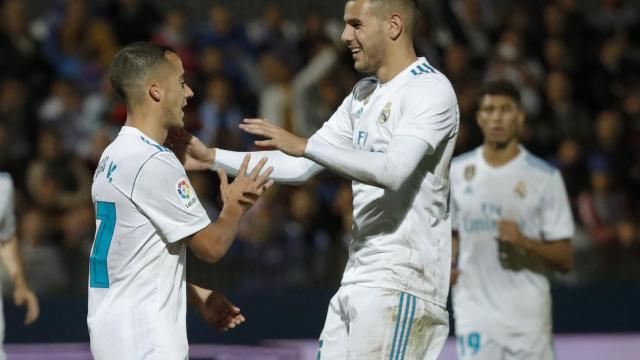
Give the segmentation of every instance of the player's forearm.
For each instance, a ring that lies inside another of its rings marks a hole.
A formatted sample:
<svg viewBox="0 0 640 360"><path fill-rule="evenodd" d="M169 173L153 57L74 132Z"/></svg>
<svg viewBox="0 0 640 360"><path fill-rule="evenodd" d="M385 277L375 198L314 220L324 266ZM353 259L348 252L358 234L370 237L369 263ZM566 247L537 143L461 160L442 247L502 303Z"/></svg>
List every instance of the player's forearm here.
<svg viewBox="0 0 640 360"><path fill-rule="evenodd" d="M188 304L199 310L203 307L207 298L212 291L208 289L203 288L191 283L187 283L187 298Z"/></svg>
<svg viewBox="0 0 640 360"><path fill-rule="evenodd" d="M396 191L400 188L414 171L428 149L428 145L421 140L414 137L402 136L393 139L386 153L360 151L339 148L324 141L320 138L315 136L310 138L304 156L310 159L348 179L389 190Z"/></svg>
<svg viewBox="0 0 640 360"><path fill-rule="evenodd" d="M20 253L19 251L17 237L14 235L0 247L0 256L7 271L16 288L27 287L26 279L24 275Z"/></svg>
<svg viewBox="0 0 640 360"><path fill-rule="evenodd" d="M521 243L521 246L531 254L540 258L558 271L565 272L569 271L573 265L573 257L570 245L569 240L565 240L549 242L543 242L534 240L523 236Z"/></svg>
<svg viewBox="0 0 640 360"><path fill-rule="evenodd" d="M239 221L244 211L239 206L235 204L233 206L225 204L221 213L217 221L213 223L212 230L217 236L212 243L214 249L215 259L216 262L226 254L236 237L238 229Z"/></svg>
<svg viewBox="0 0 640 360"><path fill-rule="evenodd" d="M252 152L250 163L247 169L253 169L260 159L264 157L268 158L267 166L272 166L274 169L269 178L280 184L300 184L323 170L321 166L307 159L294 157L285 154L280 151L263 151L259 152ZM231 175L235 177L247 152L237 152L219 149L216 149L216 158L211 170L221 168Z"/></svg>
<svg viewBox="0 0 640 360"><path fill-rule="evenodd" d="M225 204L221 213L218 219L197 233L193 235L190 240L189 245L195 255L202 260L209 263L214 263L220 260L226 253L232 244L236 236L238 228L238 223L243 212L240 206L236 204Z"/></svg>

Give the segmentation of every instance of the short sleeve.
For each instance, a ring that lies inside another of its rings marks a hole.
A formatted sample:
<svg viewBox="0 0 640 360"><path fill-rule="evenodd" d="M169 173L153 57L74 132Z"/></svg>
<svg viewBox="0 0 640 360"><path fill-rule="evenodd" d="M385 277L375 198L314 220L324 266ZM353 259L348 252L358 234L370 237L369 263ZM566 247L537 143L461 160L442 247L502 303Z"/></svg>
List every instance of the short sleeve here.
<svg viewBox="0 0 640 360"><path fill-rule="evenodd" d="M323 126L311 137L318 137L330 144L342 148L347 148L352 147L353 131L353 127L350 115L350 105L353 98L352 94L345 98L345 99L329 120L324 123Z"/></svg>
<svg viewBox="0 0 640 360"><path fill-rule="evenodd" d="M171 243L178 241L197 232L207 226L210 222L208 217L181 165L171 152L158 152L143 164L134 182L132 193L132 200L145 216L147 216L164 239Z"/></svg>
<svg viewBox="0 0 640 360"><path fill-rule="evenodd" d="M574 233L574 223L570 205L564 183L561 175L559 171L555 171L546 187L542 197L541 210L542 208L542 235L544 240L549 241L569 239L573 237Z"/></svg>
<svg viewBox="0 0 640 360"><path fill-rule="evenodd" d="M417 80L408 86L402 100L402 117L393 135L413 136L421 139L429 145L428 154L433 153L440 143L454 135L458 131L459 111L455 94L448 81L443 78L426 78Z"/></svg>
<svg viewBox="0 0 640 360"><path fill-rule="evenodd" d="M14 190L13 183L10 177L7 176L6 179L1 179L5 184L6 189L4 199L0 199L0 242L8 241L15 234L16 228L16 222L14 210Z"/></svg>

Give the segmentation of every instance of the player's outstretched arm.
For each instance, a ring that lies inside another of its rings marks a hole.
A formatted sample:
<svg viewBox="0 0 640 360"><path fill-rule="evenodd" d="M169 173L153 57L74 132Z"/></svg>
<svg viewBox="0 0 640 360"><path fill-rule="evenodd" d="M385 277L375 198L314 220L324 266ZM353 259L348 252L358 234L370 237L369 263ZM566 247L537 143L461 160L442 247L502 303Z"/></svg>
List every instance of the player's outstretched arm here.
<svg viewBox="0 0 640 360"><path fill-rule="evenodd" d="M26 306L27 310L24 322L27 326L36 321L39 315L39 305L37 297L28 286L24 275L21 258L18 247L17 237L14 234L9 240L3 243L0 247L0 256L14 284L14 291L13 296L15 304L19 306Z"/></svg>
<svg viewBox="0 0 640 360"><path fill-rule="evenodd" d="M207 147L196 137L181 129L175 128L170 132L165 145L172 149L187 171L196 171L209 169L216 170L221 169L233 176L237 174L244 158L249 153L231 151ZM294 185L304 182L324 169L323 167L308 159L292 157L280 151L263 151L259 152L252 152L252 159L248 168L254 168L259 158L268 157L268 164L275 167L269 178L277 183Z"/></svg>
<svg viewBox="0 0 640 360"><path fill-rule="evenodd" d="M187 300L200 314L205 321L211 325L222 331L226 331L234 328L244 322L245 318L241 313L239 308L234 305L221 293L211 290L202 288L192 284L188 284L187 289Z"/></svg>
<svg viewBox="0 0 640 360"><path fill-rule="evenodd" d="M273 147L283 152L288 155L295 157L301 157L304 155L308 140L309 139L297 136L271 123L264 119L244 119L244 123L239 125L243 130L254 135L258 135L267 138L264 140L255 141L255 144L264 147Z"/></svg>
<svg viewBox="0 0 640 360"><path fill-rule="evenodd" d="M236 236L240 218L274 182L268 178L273 170L271 167L262 172L267 160L266 158L261 159L251 173L246 173L250 159L250 155L246 155L237 176L232 183L228 182L226 173L222 170L217 171L221 182L220 188L223 204L223 208L218 219L201 230L186 239L188 245L193 250L194 254L204 261L211 263L217 262L228 250Z"/></svg>
<svg viewBox="0 0 640 360"><path fill-rule="evenodd" d="M298 137L277 126L262 119L245 119L245 124L240 125L242 129L252 134L266 137L266 140L256 141L256 145L276 147L286 154L293 156L303 156L336 173L348 179L391 190L398 190L414 170L429 148L428 144L421 140L410 136L398 136L393 139L386 153L359 151L338 147L328 143L318 136L307 139Z"/></svg>

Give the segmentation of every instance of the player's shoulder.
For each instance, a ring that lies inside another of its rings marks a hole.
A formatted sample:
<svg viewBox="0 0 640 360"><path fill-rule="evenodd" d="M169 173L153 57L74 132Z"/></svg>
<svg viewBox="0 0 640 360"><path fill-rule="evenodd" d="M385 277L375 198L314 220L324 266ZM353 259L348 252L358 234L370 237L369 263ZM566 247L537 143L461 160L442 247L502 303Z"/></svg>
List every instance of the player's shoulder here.
<svg viewBox="0 0 640 360"><path fill-rule="evenodd" d="M127 162L140 165L152 157L157 156L165 156L173 154L170 149L160 145L139 132L128 130L120 133L117 138L113 141L105 151L111 158L125 159Z"/></svg>
<svg viewBox="0 0 640 360"><path fill-rule="evenodd" d="M114 182L120 184L132 183L142 169L151 159L158 158L164 158L166 162L174 166L178 166L179 162L171 150L158 144L145 136L141 132L131 129L124 129L116 138L105 150L102 155L94 176L94 180L98 179L100 174L105 173L109 182Z"/></svg>
<svg viewBox="0 0 640 360"><path fill-rule="evenodd" d="M524 154L523 161L528 170L539 174L546 177L551 177L556 175L560 172L556 167L547 161L535 155L527 150L523 148Z"/></svg>
<svg viewBox="0 0 640 360"><path fill-rule="evenodd" d="M426 60L422 59L413 65L409 70L406 88L413 90L441 91L445 90L447 94L454 94L453 87L451 83L447 77L433 66L429 64Z"/></svg>

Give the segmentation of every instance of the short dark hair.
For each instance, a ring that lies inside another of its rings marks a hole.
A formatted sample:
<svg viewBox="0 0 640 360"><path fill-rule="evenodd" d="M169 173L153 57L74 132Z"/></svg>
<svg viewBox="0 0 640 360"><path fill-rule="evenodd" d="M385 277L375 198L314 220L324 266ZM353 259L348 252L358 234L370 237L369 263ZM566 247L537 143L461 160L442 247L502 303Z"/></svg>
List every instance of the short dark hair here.
<svg viewBox="0 0 640 360"><path fill-rule="evenodd" d="M417 0L370 0L371 3L384 7L385 9L390 7L398 9L404 10L404 14L409 18L404 19L408 31L410 35L414 33L413 32L418 16L419 8ZM346 0L349 1L355 1L353 0Z"/></svg>
<svg viewBox="0 0 640 360"><path fill-rule="evenodd" d="M480 95L480 100L486 95L498 95L510 97L519 107L521 104L521 98L520 93L518 89L512 82L505 80L489 81L483 85Z"/></svg>
<svg viewBox="0 0 640 360"><path fill-rule="evenodd" d="M140 85L145 79L151 71L155 70L160 66L167 64L166 54L170 52L176 53L176 51L170 47L164 45L147 42L136 42L126 46L116 54L110 66L109 71L110 82L113 89L128 107L132 99L131 88Z"/></svg>

